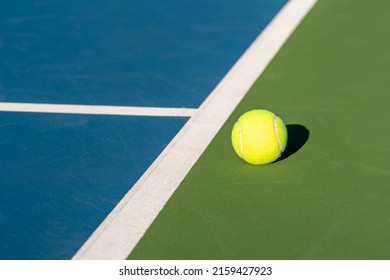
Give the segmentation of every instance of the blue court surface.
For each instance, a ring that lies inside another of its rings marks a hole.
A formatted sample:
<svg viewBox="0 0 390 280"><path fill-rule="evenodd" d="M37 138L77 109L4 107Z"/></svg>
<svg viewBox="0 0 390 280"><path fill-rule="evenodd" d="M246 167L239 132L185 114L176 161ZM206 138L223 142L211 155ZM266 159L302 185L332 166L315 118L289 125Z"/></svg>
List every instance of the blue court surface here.
<svg viewBox="0 0 390 280"><path fill-rule="evenodd" d="M124 106L197 109L247 48L288 0L195 0L145 1L141 0L87 1L59 1L55 0L23 1L7 1L0 2L0 103L5 104L44 104ZM75 114L16 112L0 112L0 259L70 259L144 173L190 118L190 116L126 116L98 114Z"/></svg>

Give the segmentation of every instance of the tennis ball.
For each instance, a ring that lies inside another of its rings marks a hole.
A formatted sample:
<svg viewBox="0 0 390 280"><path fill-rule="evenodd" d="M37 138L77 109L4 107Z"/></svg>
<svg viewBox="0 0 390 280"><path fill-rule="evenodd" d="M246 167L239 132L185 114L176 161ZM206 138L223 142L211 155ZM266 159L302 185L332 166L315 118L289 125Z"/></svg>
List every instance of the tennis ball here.
<svg viewBox="0 0 390 280"><path fill-rule="evenodd" d="M287 130L285 124L280 118L270 111L257 109L249 111L242 115L234 125L231 136L233 147L238 156L247 162L254 165L263 165L273 162L280 157L283 151L285 150L287 142Z"/></svg>

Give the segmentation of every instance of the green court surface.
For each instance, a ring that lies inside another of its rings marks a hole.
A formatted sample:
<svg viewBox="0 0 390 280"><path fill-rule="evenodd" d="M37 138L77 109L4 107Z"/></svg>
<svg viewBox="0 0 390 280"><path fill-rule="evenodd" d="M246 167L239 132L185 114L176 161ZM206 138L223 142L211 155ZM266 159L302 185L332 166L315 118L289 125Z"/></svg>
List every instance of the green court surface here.
<svg viewBox="0 0 390 280"><path fill-rule="evenodd" d="M390 64L390 2L386 0L319 0L229 118L130 255L128 259L390 259L390 148L389 144ZM234 123L242 113L255 108L269 109L279 115L287 124L289 135L288 147L282 159L275 163L264 166L252 166L242 161L231 148L230 135Z"/></svg>

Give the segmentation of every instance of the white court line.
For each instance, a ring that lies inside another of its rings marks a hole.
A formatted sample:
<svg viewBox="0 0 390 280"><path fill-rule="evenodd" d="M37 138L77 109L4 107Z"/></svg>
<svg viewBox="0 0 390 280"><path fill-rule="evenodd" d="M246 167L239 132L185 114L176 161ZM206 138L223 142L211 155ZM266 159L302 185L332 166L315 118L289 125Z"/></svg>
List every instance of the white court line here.
<svg viewBox="0 0 390 280"><path fill-rule="evenodd" d="M20 112L43 113L81 114L115 115L130 116L148 116L171 117L191 117L198 109L186 108L175 108L153 107L118 106L85 105L52 104L22 103L0 102L0 111L7 112Z"/></svg>
<svg viewBox="0 0 390 280"><path fill-rule="evenodd" d="M162 209L168 200L227 119L253 84L301 21L314 5L317 0L290 0L237 62L204 102L199 109L151 166L102 223L75 255L72 259L125 259L133 249Z"/></svg>

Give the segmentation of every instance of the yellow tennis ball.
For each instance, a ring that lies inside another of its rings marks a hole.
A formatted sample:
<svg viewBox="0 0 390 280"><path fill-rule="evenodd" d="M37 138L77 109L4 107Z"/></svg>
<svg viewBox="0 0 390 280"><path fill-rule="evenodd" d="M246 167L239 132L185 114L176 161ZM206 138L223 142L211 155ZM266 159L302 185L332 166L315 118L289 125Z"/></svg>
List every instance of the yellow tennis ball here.
<svg viewBox="0 0 390 280"><path fill-rule="evenodd" d="M233 147L238 156L247 162L254 165L261 165L273 162L280 157L282 153L285 149L287 144L287 130L285 124L280 118L270 111L257 109L249 111L242 115L234 125L231 136Z"/></svg>

